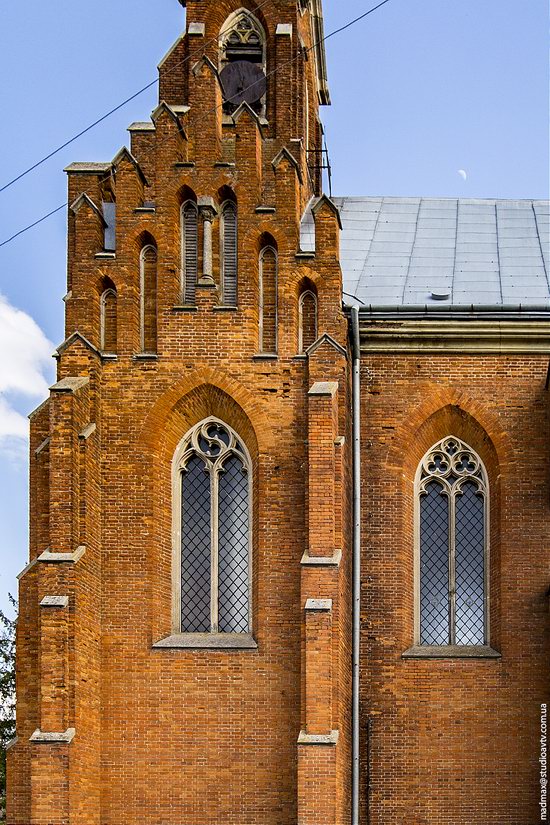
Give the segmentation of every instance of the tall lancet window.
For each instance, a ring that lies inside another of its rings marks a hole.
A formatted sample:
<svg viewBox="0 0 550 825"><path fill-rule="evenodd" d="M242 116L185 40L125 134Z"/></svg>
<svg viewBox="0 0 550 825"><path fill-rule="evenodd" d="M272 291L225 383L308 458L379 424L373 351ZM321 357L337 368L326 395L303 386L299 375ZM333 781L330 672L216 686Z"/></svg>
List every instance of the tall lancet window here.
<svg viewBox="0 0 550 825"><path fill-rule="evenodd" d="M182 633L224 633L243 634L251 632L251 509L252 471L250 457L242 441L229 426L214 418L208 418L195 426L182 442L174 460L174 484L175 488L174 531L179 571L181 596L179 605L180 629Z"/></svg>
<svg viewBox="0 0 550 825"><path fill-rule="evenodd" d="M155 353L157 348L157 249L153 244L148 244L141 249L140 260L140 281L141 303L140 333L142 351L148 353Z"/></svg>
<svg viewBox="0 0 550 825"><path fill-rule="evenodd" d="M489 492L487 473L479 456L466 444L454 437L447 437L434 446L422 459L416 476L416 502L417 534L419 546L419 594L418 615L420 644L430 646L477 646L488 644L488 621L487 602Z"/></svg>
<svg viewBox="0 0 550 825"><path fill-rule="evenodd" d="M196 301L196 288L198 276L198 208L195 202L188 200L181 206L181 266L182 278L181 291L184 304L194 306Z"/></svg>
<svg viewBox="0 0 550 825"><path fill-rule="evenodd" d="M116 353L117 349L117 292L115 286L109 279L105 279L105 288L100 297L100 349L106 353Z"/></svg>
<svg viewBox="0 0 550 825"><path fill-rule="evenodd" d="M237 306L238 247L237 242L237 205L232 201L227 201L222 205L220 226L221 238L222 297L223 304L227 306Z"/></svg>
<svg viewBox="0 0 550 825"><path fill-rule="evenodd" d="M260 285L260 316L259 320L260 330L260 352L267 354L277 354L277 325L278 315L277 300L278 278L278 258L276 250L271 246L266 246L261 250L259 263Z"/></svg>
<svg viewBox="0 0 550 825"><path fill-rule="evenodd" d="M302 291L299 300L299 352L303 353L316 341L318 336L317 329L317 297L312 289L306 289Z"/></svg>

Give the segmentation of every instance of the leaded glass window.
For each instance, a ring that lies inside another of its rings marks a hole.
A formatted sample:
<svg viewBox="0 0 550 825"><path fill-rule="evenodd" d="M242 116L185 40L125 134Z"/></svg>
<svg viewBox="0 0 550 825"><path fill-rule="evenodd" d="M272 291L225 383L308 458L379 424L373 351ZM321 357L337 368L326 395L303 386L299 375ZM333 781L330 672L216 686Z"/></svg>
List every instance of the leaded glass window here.
<svg viewBox="0 0 550 825"><path fill-rule="evenodd" d="M489 493L487 475L481 459L468 445L454 437L447 437L434 446L422 459L417 475L417 533L419 549L419 602L417 609L419 642L422 646L465 645L472 646L488 644L488 624L487 601Z"/></svg>
<svg viewBox="0 0 550 825"><path fill-rule="evenodd" d="M244 444L229 426L214 418L209 418L197 425L186 437L179 448L174 461L175 501L174 513L179 589L178 622L182 633L250 633L251 515L251 462Z"/></svg>

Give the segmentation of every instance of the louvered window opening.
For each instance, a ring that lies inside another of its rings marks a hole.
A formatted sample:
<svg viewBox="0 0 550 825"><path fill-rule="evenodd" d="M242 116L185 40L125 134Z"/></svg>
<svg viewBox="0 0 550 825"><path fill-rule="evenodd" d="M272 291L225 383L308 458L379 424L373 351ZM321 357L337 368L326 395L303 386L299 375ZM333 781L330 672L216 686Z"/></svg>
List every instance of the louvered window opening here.
<svg viewBox="0 0 550 825"><path fill-rule="evenodd" d="M186 440L178 467L181 501L181 633L250 633L251 507L251 468L249 456L242 443L230 427L215 419L208 419L195 427Z"/></svg>
<svg viewBox="0 0 550 825"><path fill-rule="evenodd" d="M481 460L474 451L459 439L448 437L431 449L421 462L418 480L420 548L420 644L436 646L445 645L487 645L488 482L485 469Z"/></svg>
<svg viewBox="0 0 550 825"><path fill-rule="evenodd" d="M260 260L260 352L265 353L277 353L277 276L278 264L276 251L272 247L267 247L261 252Z"/></svg>
<svg viewBox="0 0 550 825"><path fill-rule="evenodd" d="M116 353L117 349L117 295L114 289L109 288L105 290L101 296L101 318L100 347L103 352L112 353Z"/></svg>
<svg viewBox="0 0 550 825"><path fill-rule="evenodd" d="M237 208L235 204L229 201L222 206L221 239L222 279L222 298L225 306L237 306L238 249L237 218Z"/></svg>
<svg viewBox="0 0 550 825"><path fill-rule="evenodd" d="M141 251L141 347L143 352L155 353L157 348L157 248L149 244Z"/></svg>
<svg viewBox="0 0 550 825"><path fill-rule="evenodd" d="M182 255L182 292L184 304L194 306L196 302L196 288L198 277L198 211L195 202L189 201L183 205L181 213Z"/></svg>
<svg viewBox="0 0 550 825"><path fill-rule="evenodd" d="M317 339L318 335L317 330L317 296L311 291L307 289L300 297L300 322L299 326L300 332L300 345L299 349L301 353L305 352Z"/></svg>

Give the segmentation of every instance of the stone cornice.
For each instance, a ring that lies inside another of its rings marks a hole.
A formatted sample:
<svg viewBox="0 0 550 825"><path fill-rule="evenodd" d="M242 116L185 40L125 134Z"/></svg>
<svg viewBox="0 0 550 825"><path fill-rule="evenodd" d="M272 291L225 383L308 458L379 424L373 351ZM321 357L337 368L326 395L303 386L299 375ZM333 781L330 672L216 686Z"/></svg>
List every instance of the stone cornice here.
<svg viewBox="0 0 550 825"><path fill-rule="evenodd" d="M516 354L527 353L550 354L550 321L508 321L504 320L482 321L442 321L424 320L378 321L365 322L362 318L360 326L361 344L361 352L394 352L447 353Z"/></svg>

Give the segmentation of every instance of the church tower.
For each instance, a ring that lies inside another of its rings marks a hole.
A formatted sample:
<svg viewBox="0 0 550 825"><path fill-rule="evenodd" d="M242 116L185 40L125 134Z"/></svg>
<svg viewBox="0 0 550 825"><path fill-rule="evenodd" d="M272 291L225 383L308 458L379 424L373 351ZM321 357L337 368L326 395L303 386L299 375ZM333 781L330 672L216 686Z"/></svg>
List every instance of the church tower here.
<svg viewBox="0 0 550 825"><path fill-rule="evenodd" d="M130 125L130 144L105 163L73 163L69 168L68 280L65 340L57 351L58 375L49 397L31 416L31 560L20 576L17 677L18 697L17 737L9 749L8 825L314 825L349 822L350 728L350 492L349 355L339 259L340 213L322 191L320 106L328 103L321 0L188 0L185 30L159 65L159 103L149 121Z"/></svg>

